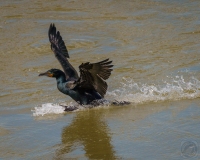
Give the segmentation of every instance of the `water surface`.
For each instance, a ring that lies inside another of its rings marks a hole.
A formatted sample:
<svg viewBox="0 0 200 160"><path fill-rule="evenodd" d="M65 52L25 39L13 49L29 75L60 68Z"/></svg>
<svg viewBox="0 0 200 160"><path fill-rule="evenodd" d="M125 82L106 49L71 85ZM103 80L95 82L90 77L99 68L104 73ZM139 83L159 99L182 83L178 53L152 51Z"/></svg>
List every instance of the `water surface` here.
<svg viewBox="0 0 200 160"><path fill-rule="evenodd" d="M185 157L181 151L181 147L185 141L194 142L198 147L200 143L199 131L200 115L200 34L200 4L198 0L169 1L165 0L105 1L45 1L37 1L19 0L17 1L5 1L0 2L1 17L0 22L0 78L0 158L5 159L64 159L68 158L81 159L180 159ZM110 100L125 100L133 103L127 106L116 106L106 105L92 109L83 109L70 113L64 113L58 103L74 104L73 100L57 91L55 79L38 77L39 73L52 68L61 68L50 49L47 34L50 23L55 23L63 38L69 51L71 64L78 70L78 66L83 62L96 62L108 58L113 59L114 70L107 82L109 86L106 98ZM192 151L187 151L191 159L199 159L199 150L195 155L191 155Z"/></svg>

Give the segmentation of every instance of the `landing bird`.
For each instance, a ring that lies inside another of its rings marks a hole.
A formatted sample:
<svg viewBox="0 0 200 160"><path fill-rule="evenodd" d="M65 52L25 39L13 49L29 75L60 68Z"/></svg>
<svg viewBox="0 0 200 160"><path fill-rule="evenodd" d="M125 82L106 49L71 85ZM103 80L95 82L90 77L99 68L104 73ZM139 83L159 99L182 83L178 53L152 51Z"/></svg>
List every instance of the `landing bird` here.
<svg viewBox="0 0 200 160"><path fill-rule="evenodd" d="M39 76L43 76L52 77L56 78L57 83L57 87L59 91L69 96L74 100L81 105L87 105L91 103L92 101L96 100L103 99L108 87L106 81L105 83L106 78L107 80L111 74L112 69L110 69L114 66L110 64L113 62L108 60L110 59L106 59L102 61L95 63L89 63L91 62L82 63L79 67L80 75L79 77L77 72L74 68L69 62L67 58L69 58L69 56L68 51L62 38L59 31L56 31L56 28L54 24L50 24L49 30L48 32L49 40L51 44L51 49L60 63L64 71L64 72L58 69L51 69L43 73L39 74Z"/></svg>

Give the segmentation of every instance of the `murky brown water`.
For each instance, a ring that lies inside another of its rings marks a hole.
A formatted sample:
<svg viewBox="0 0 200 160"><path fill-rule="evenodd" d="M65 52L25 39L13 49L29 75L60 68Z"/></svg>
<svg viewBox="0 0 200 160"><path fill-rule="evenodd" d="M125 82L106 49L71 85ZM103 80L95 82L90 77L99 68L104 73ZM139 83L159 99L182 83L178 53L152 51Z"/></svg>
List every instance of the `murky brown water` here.
<svg viewBox="0 0 200 160"><path fill-rule="evenodd" d="M101 1L39 1L17 0L19 1L0 1L0 78L0 158L5 159L64 159L68 158L85 159L181 159L185 156L195 159L199 159L199 148L197 154L193 150L181 151L185 141L193 142L198 147L200 143L199 129L200 119L200 18L200 0L165 0ZM76 69L83 62L89 61L94 62L108 58L112 59L115 66L112 75L108 81L109 88L106 98L112 100L127 100L133 103L128 106L104 106L89 110L83 110L71 113L60 113L60 108L53 105L62 102L69 103L73 102L70 98L60 93L56 87L55 79L37 77L40 72L53 68L61 68L50 49L47 33L50 23L55 23L67 45L70 55L70 61Z"/></svg>

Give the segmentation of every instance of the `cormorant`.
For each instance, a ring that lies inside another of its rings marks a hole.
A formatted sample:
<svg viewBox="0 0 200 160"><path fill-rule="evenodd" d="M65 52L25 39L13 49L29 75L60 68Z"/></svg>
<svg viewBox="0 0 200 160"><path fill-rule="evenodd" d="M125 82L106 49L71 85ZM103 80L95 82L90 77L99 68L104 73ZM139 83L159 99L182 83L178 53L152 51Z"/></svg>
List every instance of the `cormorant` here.
<svg viewBox="0 0 200 160"><path fill-rule="evenodd" d="M105 94L106 94L107 88L107 84L104 80L108 79L111 74L112 69L110 69L114 66L110 64L113 62L108 60L110 59L106 59L102 61L95 63L85 62L87 63L82 63L79 67L80 73L80 77L79 77L77 72L69 62L67 58L69 58L69 56L68 51L62 38L59 31L56 31L56 28L54 24L50 24L50 27L48 32L49 40L51 44L51 49L60 63L64 71L64 72L58 69L51 69L43 73L39 74L39 76L45 76L52 77L56 78L57 82L57 87L59 91L67 95L68 95L77 102L82 105L86 105L91 103L92 101L100 99L103 99Z"/></svg>

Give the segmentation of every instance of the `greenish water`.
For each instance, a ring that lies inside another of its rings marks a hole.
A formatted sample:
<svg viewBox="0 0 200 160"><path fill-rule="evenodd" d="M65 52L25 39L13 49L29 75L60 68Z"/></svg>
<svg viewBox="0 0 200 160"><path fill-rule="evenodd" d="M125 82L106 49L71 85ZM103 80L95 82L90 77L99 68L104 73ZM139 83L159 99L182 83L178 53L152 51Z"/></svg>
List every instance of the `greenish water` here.
<svg viewBox="0 0 200 160"><path fill-rule="evenodd" d="M200 130L199 128L200 118L200 37L200 2L196 0L170 1L163 0L125 1L34 1L22 0L0 2L1 17L0 22L0 117L0 159L138 159L199 159ZM78 70L78 66L83 62L96 62L108 58L113 59L114 70L107 82L109 87L105 99L114 100L124 100L132 102L131 105L123 106L106 105L91 109L83 109L70 113L64 113L62 107L57 103L75 104L72 99L60 93L56 87L56 83L54 79L38 77L38 74L52 68L61 68L50 48L47 33L50 23L55 23L63 38L69 51L71 64Z"/></svg>

